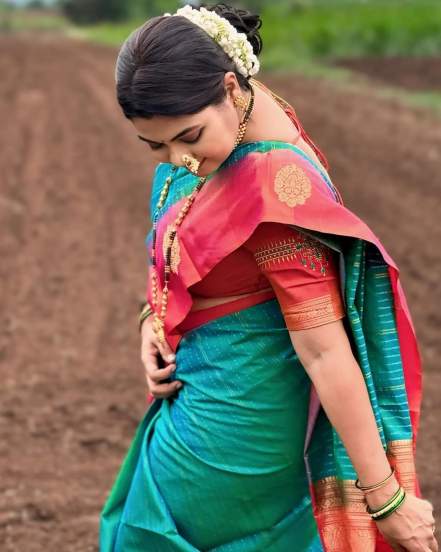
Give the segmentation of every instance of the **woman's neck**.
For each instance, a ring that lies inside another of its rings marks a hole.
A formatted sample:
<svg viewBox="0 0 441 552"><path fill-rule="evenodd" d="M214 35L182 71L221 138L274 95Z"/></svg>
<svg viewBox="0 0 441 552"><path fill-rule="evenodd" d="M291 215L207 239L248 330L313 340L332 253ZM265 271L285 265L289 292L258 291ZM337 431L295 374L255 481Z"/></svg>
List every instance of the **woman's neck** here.
<svg viewBox="0 0 441 552"><path fill-rule="evenodd" d="M295 143L299 136L298 131L281 106L275 100L275 99L265 92L258 86L254 86L255 97L254 108L243 139L243 143L247 142L276 140L291 143Z"/></svg>
<svg viewBox="0 0 441 552"><path fill-rule="evenodd" d="M254 85L255 97L254 108L250 119L242 143L257 141L280 141L294 144L305 152L308 156L314 160L325 170L320 160L312 148L303 138L291 119L282 107L271 94L267 92L257 85Z"/></svg>

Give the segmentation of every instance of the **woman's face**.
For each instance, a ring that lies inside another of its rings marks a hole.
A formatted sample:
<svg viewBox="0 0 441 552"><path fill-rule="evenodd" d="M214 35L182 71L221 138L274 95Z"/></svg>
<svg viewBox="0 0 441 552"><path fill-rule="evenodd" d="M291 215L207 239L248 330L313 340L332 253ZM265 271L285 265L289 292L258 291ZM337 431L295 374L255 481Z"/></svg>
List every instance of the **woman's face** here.
<svg viewBox="0 0 441 552"><path fill-rule="evenodd" d="M157 115L150 119L140 118L133 118L132 122L136 129L140 140L145 141L155 162L166 162L181 166L185 166L181 157L186 154L200 161L198 176L205 176L217 169L232 152L242 114L233 104L234 97L243 93L238 84L234 73L227 74L225 83L227 94L222 103L215 106L210 106L195 114L170 117Z"/></svg>

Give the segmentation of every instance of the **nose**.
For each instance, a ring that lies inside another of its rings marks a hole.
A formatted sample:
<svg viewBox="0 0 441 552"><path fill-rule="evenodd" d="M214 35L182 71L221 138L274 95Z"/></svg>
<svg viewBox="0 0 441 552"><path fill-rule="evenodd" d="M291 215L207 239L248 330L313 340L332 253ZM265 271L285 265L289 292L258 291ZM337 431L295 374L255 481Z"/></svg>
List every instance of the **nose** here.
<svg viewBox="0 0 441 552"><path fill-rule="evenodd" d="M172 149L171 148L169 158L170 156L170 163L171 163L177 166L185 166L185 165L182 158L185 154L189 155L191 154L183 149L183 148L176 147Z"/></svg>

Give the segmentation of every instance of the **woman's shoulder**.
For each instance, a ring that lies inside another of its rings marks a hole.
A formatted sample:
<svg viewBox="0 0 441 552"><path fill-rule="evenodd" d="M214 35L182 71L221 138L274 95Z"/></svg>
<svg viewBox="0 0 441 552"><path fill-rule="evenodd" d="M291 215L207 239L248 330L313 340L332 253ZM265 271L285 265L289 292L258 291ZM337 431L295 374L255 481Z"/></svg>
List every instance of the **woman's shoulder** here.
<svg viewBox="0 0 441 552"><path fill-rule="evenodd" d="M327 172L311 148L303 141L296 144L279 140L263 140L243 143L230 157L225 164L225 167L235 162L245 158L252 159L258 164L265 163L277 164L286 162L302 164L302 161L309 163L311 167L329 176Z"/></svg>
<svg viewBox="0 0 441 552"><path fill-rule="evenodd" d="M254 181L262 192L269 187L276 193L277 198L291 207L295 205L304 203L302 198L306 199L315 191L321 195L323 194L333 200L343 204L341 196L331 180L330 176L320 163L305 152L302 148L287 142L271 140L267 141L251 142L241 145L231 160L233 167L233 179L235 175L240 181L247 179L251 186Z"/></svg>

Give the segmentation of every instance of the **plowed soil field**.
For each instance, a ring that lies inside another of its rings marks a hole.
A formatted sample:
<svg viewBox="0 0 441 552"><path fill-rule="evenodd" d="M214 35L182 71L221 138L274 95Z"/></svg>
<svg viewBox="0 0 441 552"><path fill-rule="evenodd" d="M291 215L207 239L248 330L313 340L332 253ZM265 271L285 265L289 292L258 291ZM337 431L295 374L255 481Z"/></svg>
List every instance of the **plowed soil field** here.
<svg viewBox="0 0 441 552"><path fill-rule="evenodd" d="M441 89L441 57L412 57L392 56L385 58L372 57L352 58L340 58L333 63L335 65L347 68L369 76L370 78L379 82L401 87L414 91L435 91L439 92Z"/></svg>
<svg viewBox="0 0 441 552"><path fill-rule="evenodd" d="M137 326L138 303L146 288L146 256L144 240L150 224L148 217L149 183L152 169L146 149L136 138L132 126L122 116L114 98L114 65L116 50L56 36L0 36L0 284L1 288L0 339L1 384L0 391L0 550L7 552L83 552L97 550L98 516L146 404L145 385ZM329 158L332 178L343 194L346 204L371 226L398 264L424 358L425 388L417 463L424 495L441 509L441 476L439 465L441 407L440 402L441 245L440 205L441 121L428 111L408 107L393 99L380 99L372 92L379 84L344 89L327 81L295 75L271 77L264 74L261 79L294 105L304 125Z"/></svg>

